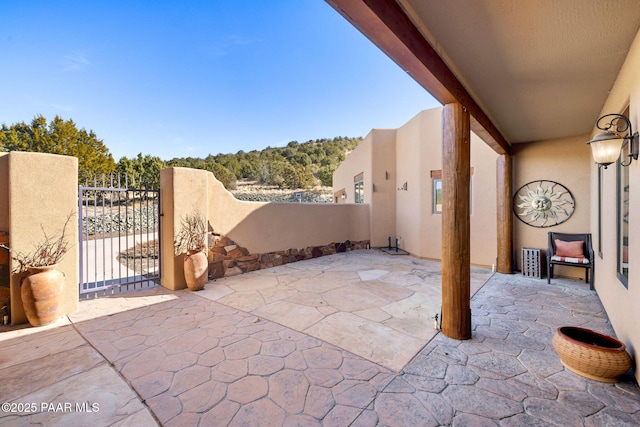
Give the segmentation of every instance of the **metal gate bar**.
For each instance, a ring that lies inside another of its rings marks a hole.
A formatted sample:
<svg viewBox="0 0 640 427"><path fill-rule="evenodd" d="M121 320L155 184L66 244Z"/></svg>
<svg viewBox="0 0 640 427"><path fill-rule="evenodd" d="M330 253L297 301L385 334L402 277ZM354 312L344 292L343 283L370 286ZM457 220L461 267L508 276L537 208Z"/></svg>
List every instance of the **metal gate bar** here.
<svg viewBox="0 0 640 427"><path fill-rule="evenodd" d="M160 280L160 251L159 214L160 192L156 189L130 188L126 177L123 188L119 175L115 181L112 174L108 188L104 176L100 187L96 178L93 186L79 186L79 203L80 295L85 297L119 293L158 285Z"/></svg>

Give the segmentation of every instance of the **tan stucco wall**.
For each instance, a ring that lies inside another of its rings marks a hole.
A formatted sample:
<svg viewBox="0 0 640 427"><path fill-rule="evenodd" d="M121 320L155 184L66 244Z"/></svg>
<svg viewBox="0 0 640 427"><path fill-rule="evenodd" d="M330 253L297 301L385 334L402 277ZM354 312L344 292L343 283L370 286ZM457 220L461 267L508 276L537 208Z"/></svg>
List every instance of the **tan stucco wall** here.
<svg viewBox="0 0 640 427"><path fill-rule="evenodd" d="M371 169L369 173L371 178L370 212L371 218L371 225L370 238L372 247L380 247L388 245L388 236L395 236L396 218L396 211L395 206L397 193L396 186L396 137L397 131L393 129L374 129L371 133L372 138Z"/></svg>
<svg viewBox="0 0 640 427"><path fill-rule="evenodd" d="M497 263L497 199L496 176L496 164L498 157L494 150L473 133L471 133L471 165L473 169L471 195L471 210L470 227L471 241L470 245L471 263L476 265L491 266Z"/></svg>
<svg viewBox="0 0 640 427"><path fill-rule="evenodd" d="M442 142L442 108L436 108L419 113L397 130L397 140L396 171L397 169L396 188L403 188L406 181L408 190L396 190L396 231L399 242L399 247L417 256L435 259L441 259L441 215L433 214L431 198L432 192L430 175L432 170L440 170L442 162L441 148Z"/></svg>
<svg viewBox="0 0 640 427"><path fill-rule="evenodd" d="M176 257L174 253L174 235L179 230L181 221L187 214L191 214L196 211L206 219L208 215L208 177L210 173L206 171L187 168L171 168L160 171L160 185L161 207L162 216L160 229L162 245L161 255L162 259L162 269L161 282L162 286L175 290L186 288L186 282L184 278L184 255Z"/></svg>
<svg viewBox="0 0 640 427"><path fill-rule="evenodd" d="M183 270L183 258L174 256L173 247L174 235L180 224L180 219L196 207L207 219L209 229L228 237L252 253L262 253L295 248L302 248L349 240L368 240L370 226L368 205L338 204L267 203L238 201L210 172L186 168L170 168L161 171L160 176L162 218L161 222L162 254L162 286L172 289L182 289L186 287Z"/></svg>
<svg viewBox="0 0 640 427"><path fill-rule="evenodd" d="M338 195L343 189L347 195L347 199L338 199L338 203L355 203L354 177L363 172L364 192L364 204L370 212L370 241L372 247L381 247L387 245L389 236L395 236L395 202L396 194L395 181L396 151L395 147L396 129L373 129L363 140L354 151L350 153L333 174L333 192Z"/></svg>
<svg viewBox="0 0 640 427"><path fill-rule="evenodd" d="M9 192L8 169L8 153L0 153L0 240L4 241L6 236L4 233L8 233L9 227ZM9 252L0 247L0 286L9 287L10 280L9 261Z"/></svg>
<svg viewBox="0 0 640 427"><path fill-rule="evenodd" d="M386 130L374 129L357 148L339 167L334 174L333 188L335 193L344 187L353 201L353 177L365 170L365 188L375 185L376 190L369 199L365 194L365 201L371 204L371 243L373 247L386 246L391 235L393 246L399 237L399 247L419 257L435 259L441 259L441 214L433 214L431 170L438 171L442 169L442 107L421 112L399 128ZM497 155L472 133L471 159L474 172L472 179L471 256L472 264L490 266L496 262L497 246L495 163ZM407 182L407 190L399 190ZM366 180L368 176L372 178L373 183Z"/></svg>
<svg viewBox="0 0 640 427"><path fill-rule="evenodd" d="M368 205L342 204L313 204L250 202L237 200L225 189L223 185L210 174L208 178L209 182L209 220L215 232L225 235L253 253L260 253L325 244L350 240L369 240L369 218Z"/></svg>
<svg viewBox="0 0 640 427"><path fill-rule="evenodd" d="M8 164L9 156L8 158L8 153L0 153L0 231L8 231L9 225L9 208L8 199L9 195Z"/></svg>
<svg viewBox="0 0 640 427"><path fill-rule="evenodd" d="M72 215L66 234L70 244L68 251L59 264L59 268L66 276L62 312L69 313L77 311L79 300L78 296L79 270L78 225L77 211L78 207L78 186L77 177L78 163L77 158L50 154L21 152L12 152L0 158L0 176L7 176L8 188L3 190L0 183L0 194L4 192L9 193L7 198L9 218L8 226L10 245L13 251L28 253L33 251L33 245L41 241L43 234L42 227L50 236L61 232L65 222L70 214ZM12 274L10 282L11 292L11 324L27 323L20 294L20 280L25 274Z"/></svg>
<svg viewBox="0 0 640 427"><path fill-rule="evenodd" d="M580 136L521 144L515 144L512 149L514 171L513 184L514 193L524 184L537 180L548 180L557 182L569 189L575 199L575 210L572 216L565 222L556 226L544 228L538 228L527 225L514 216L514 246L517 268L521 269L521 256L523 247L538 248L546 251L549 232L583 233L589 232L591 200L589 188L591 155L589 146L585 143L589 138L588 134ZM561 276L584 278L585 269L558 266L554 269L554 273Z"/></svg>
<svg viewBox="0 0 640 427"><path fill-rule="evenodd" d="M343 188L347 195L346 199L340 201L340 203L355 203L355 198L354 177L363 172L364 192L364 196L365 204L370 204L372 192L372 178L371 174L372 168L372 156L374 136L378 130L372 130L347 157L342 163L347 165L347 167L338 167L333 176L333 191L337 192Z"/></svg>
<svg viewBox="0 0 640 427"><path fill-rule="evenodd" d="M602 258L596 256L596 266L595 287L611 321L618 338L624 342L637 364L640 348L640 309L640 262L640 228L636 225L640 223L640 168L635 160L629 168L630 180L629 209L630 215L629 258L630 262L628 286L626 289L617 278L616 271L617 262L616 249L616 174L614 165L603 171L603 188L602 245L603 250ZM627 57L600 115L612 113L622 113L628 106L630 110L629 117L635 131L640 127L640 75L637 70L640 69L640 32L631 47ZM591 231L595 239L594 245L597 245L598 216L597 207L598 188L597 181L597 167L590 160L591 196L593 202L591 208ZM635 373L636 379L640 381L640 370L636 369Z"/></svg>

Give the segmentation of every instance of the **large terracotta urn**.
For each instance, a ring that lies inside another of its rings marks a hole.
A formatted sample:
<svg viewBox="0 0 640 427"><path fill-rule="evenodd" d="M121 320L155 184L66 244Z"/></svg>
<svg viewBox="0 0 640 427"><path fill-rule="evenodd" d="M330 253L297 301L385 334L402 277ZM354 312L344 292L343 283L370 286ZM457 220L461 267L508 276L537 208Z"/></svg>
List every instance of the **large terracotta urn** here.
<svg viewBox="0 0 640 427"><path fill-rule="evenodd" d="M184 274L188 289L194 291L202 290L205 286L208 280L208 258L204 251L200 250L189 250L184 261Z"/></svg>
<svg viewBox="0 0 640 427"><path fill-rule="evenodd" d="M40 267L28 267L29 275L23 278L21 282L21 296L26 316L29 322L33 326L42 326L52 323L58 319L64 314L62 310L63 294L65 278L64 274L57 269L57 264Z"/></svg>

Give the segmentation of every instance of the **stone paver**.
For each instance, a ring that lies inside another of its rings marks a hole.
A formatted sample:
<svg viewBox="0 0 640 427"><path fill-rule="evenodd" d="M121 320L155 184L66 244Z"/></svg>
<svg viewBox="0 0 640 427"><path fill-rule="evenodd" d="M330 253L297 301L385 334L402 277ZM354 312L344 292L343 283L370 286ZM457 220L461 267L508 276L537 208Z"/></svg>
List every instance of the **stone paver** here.
<svg viewBox="0 0 640 427"><path fill-rule="evenodd" d="M0 392L5 402L53 404L51 412L39 406L35 412L0 412L1 426L43 425L288 426L355 426L526 425L631 426L640 424L640 391L630 375L615 384L598 383L565 370L549 343L557 327L568 324L579 325L614 334L600 303L584 283L558 279L548 286L545 280L527 279L517 275L494 275L472 299L473 338L460 342L436 333L432 340L414 336L389 326L388 321L408 322L420 312L407 302L408 316L381 315L384 306L349 312L330 312L312 325L298 330L238 308L225 305L210 296L242 295L241 282L247 280L253 292L285 295L261 306L283 302L317 307L327 302L323 295L345 286L358 286L390 304L409 299L419 293L411 288L433 291L431 280L440 277L436 265L409 257L387 257L386 264L375 254L370 258L365 254L340 254L298 264L284 275L270 270L240 280L231 287L211 283L204 292L172 292L159 288L124 296L83 302L81 311L52 326L0 333ZM400 352L410 340L418 341L405 361L391 357L378 364L371 356L346 349L352 339L360 341L355 349L377 351L372 342L380 341L389 352ZM322 338L323 334L313 330L332 320L337 320L330 330L338 345ZM310 283L330 283L313 298ZM56 404L74 404L73 411L56 410ZM347 284L340 284L339 277L346 272ZM259 277L270 277L263 289ZM283 283L282 293L272 284ZM99 411L89 411L95 402ZM296 289L296 282L307 283Z"/></svg>
<svg viewBox="0 0 640 427"><path fill-rule="evenodd" d="M630 374L616 384L602 383L584 378L564 369L550 343L557 327L567 324L582 325L613 335L613 331L595 294L582 283L564 280L548 286L543 280L533 280L514 275L495 275L472 299L473 339L466 341L454 341L439 333L375 399L374 409L381 423L388 425L489 425L521 426L526 425L553 426L634 426L640 424L640 390ZM364 411L354 425L376 425L371 414ZM432 390L420 391L433 387L439 381L443 381L434 395ZM618 406L626 403L632 403L623 409ZM441 397L446 404L438 403Z"/></svg>
<svg viewBox="0 0 640 427"><path fill-rule="evenodd" d="M441 288L440 263L407 256L392 256L379 251L352 251L344 253L281 266L234 277L219 279L199 295L305 333L352 352L397 372L438 332L434 327L434 316L440 310ZM472 294L491 276L490 270L473 267L472 272ZM386 339L375 339L382 334Z"/></svg>

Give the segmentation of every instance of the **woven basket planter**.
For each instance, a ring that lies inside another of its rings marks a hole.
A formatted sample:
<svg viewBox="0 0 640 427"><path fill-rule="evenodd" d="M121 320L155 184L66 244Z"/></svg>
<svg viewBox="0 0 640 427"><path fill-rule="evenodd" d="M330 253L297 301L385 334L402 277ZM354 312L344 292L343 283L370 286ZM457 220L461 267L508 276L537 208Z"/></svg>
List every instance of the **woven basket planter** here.
<svg viewBox="0 0 640 427"><path fill-rule="evenodd" d="M632 366L631 359L623 343L612 337L584 328L566 326L558 328L552 340L552 344L566 368L584 377L603 382L616 382L618 377L627 372Z"/></svg>

